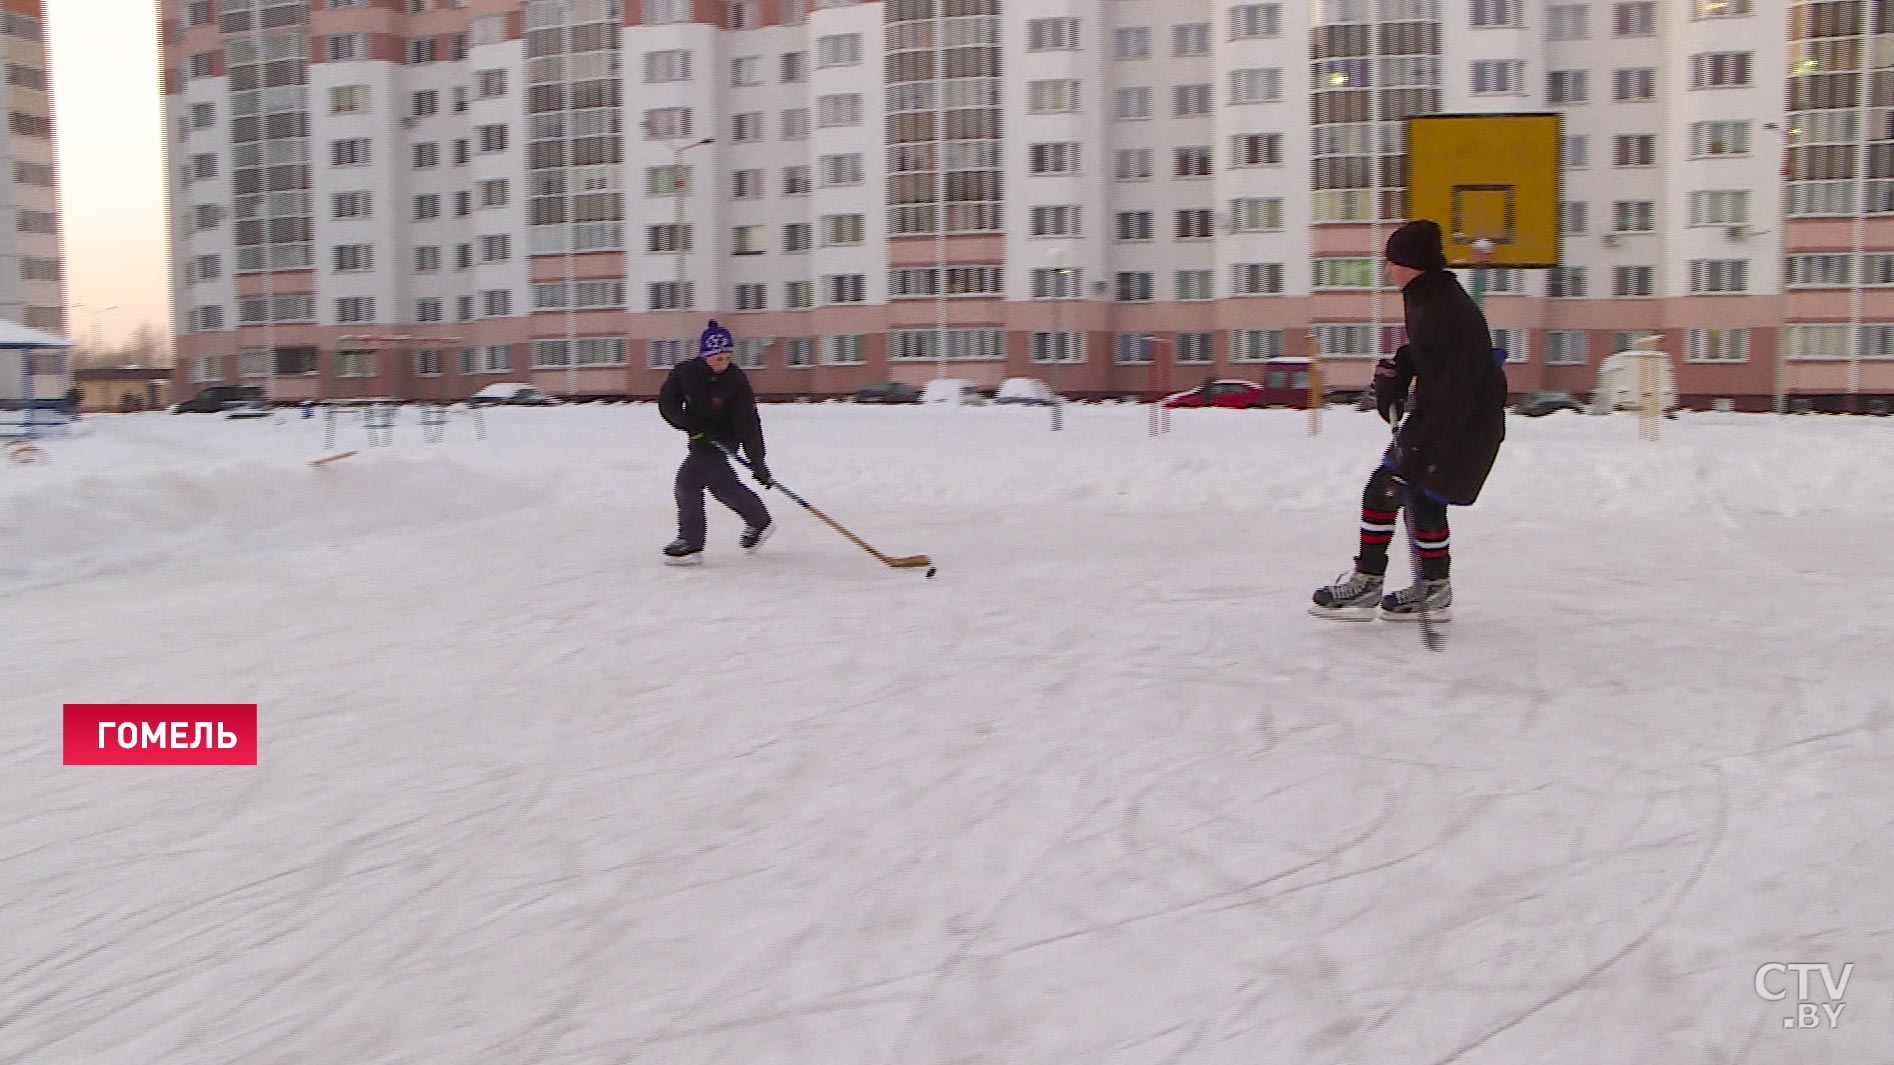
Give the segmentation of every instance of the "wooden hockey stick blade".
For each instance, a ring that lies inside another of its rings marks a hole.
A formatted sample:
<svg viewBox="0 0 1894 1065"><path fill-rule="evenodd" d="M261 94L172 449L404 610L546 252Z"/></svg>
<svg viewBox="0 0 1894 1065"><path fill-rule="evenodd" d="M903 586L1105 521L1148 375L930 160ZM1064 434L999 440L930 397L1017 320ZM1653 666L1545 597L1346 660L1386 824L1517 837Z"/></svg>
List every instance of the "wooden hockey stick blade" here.
<svg viewBox="0 0 1894 1065"><path fill-rule="evenodd" d="M932 566L931 561L923 555L895 558L885 555L867 543L820 510L804 501L802 506L854 544L884 564L894 568L918 568Z"/></svg>
<svg viewBox="0 0 1894 1065"><path fill-rule="evenodd" d="M317 467L356 455L359 452L353 451L347 451L315 460L313 460L308 464L312 467Z"/></svg>

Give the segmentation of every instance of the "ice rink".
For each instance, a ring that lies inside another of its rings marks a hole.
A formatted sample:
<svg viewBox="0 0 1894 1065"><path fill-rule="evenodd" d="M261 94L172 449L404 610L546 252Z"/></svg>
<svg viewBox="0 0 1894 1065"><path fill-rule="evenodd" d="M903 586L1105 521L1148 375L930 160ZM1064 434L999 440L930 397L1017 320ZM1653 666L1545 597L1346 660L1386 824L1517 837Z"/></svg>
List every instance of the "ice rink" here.
<svg viewBox="0 0 1894 1065"><path fill-rule="evenodd" d="M1363 479L1387 435L1376 416L1333 407L1312 439L1303 412L1178 411L1170 435L1148 439L1143 407L1071 406L1056 434L1043 410L770 406L763 411L776 475L886 553L933 555L939 578L885 568L772 492L780 533L756 556L736 551L737 520L713 503L707 565L663 568L681 442L648 404L495 411L481 443L462 414L430 445L410 409L381 450L344 424L337 447L362 453L319 469L321 420L233 421L159 414L89 418L38 467L0 465L0 1062L24 1065L712 1065L1887 1065L1894 1062L1894 420L1685 414L1645 444L1632 417L1518 419L1480 505L1454 514L1455 617L1446 651L1427 653L1412 626L1326 624L1304 615L1309 592L1350 565ZM253 702L260 706L261 764L234 768L63 767L62 703ZM1852 965L1837 1026L1800 1030L1794 974L1756 977L1774 963Z"/></svg>

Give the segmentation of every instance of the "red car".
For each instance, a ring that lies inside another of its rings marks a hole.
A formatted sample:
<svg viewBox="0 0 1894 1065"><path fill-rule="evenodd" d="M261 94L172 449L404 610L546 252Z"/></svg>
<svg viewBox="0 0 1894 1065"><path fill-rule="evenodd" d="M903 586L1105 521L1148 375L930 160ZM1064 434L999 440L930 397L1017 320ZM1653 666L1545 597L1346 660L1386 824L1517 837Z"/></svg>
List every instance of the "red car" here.
<svg viewBox="0 0 1894 1065"><path fill-rule="evenodd" d="M1227 379L1210 382L1205 386L1173 394L1162 401L1163 406L1169 408L1200 408L1204 407L1243 408L1267 406L1268 393L1260 384L1243 380Z"/></svg>

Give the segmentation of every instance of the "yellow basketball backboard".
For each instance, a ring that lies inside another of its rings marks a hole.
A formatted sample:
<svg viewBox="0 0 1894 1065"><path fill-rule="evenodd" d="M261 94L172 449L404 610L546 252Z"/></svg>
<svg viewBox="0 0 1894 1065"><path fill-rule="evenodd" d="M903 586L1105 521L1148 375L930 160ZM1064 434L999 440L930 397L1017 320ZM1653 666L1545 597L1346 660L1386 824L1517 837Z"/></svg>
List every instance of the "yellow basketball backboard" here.
<svg viewBox="0 0 1894 1065"><path fill-rule="evenodd" d="M1449 264L1458 268L1476 265L1475 243L1483 239L1492 243L1490 266L1545 269L1559 264L1560 141L1562 116L1552 113L1521 114L1441 115L1409 118L1406 123L1409 166L1408 217L1430 219L1441 225Z"/></svg>

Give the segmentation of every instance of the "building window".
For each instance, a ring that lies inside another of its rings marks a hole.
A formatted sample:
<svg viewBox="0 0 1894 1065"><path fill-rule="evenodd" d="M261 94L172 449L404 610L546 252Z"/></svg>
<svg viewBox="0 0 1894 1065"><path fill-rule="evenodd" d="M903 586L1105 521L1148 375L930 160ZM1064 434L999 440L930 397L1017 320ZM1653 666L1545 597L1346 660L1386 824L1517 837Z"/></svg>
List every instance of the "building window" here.
<svg viewBox="0 0 1894 1065"><path fill-rule="evenodd" d="M823 337L823 361L825 365L837 366L844 365L862 365L865 361L865 347L863 335L836 335Z"/></svg>
<svg viewBox="0 0 1894 1065"><path fill-rule="evenodd" d="M1613 268L1613 296L1619 298L1630 298L1649 297L1654 294L1654 268L1647 265L1642 266L1621 266Z"/></svg>
<svg viewBox="0 0 1894 1065"><path fill-rule="evenodd" d="M1036 268L1031 271L1031 290L1033 299L1081 299L1083 287L1082 281L1083 271L1070 268Z"/></svg>
<svg viewBox="0 0 1894 1065"><path fill-rule="evenodd" d="M865 231L864 216L860 214L834 214L821 216L820 228L823 247L855 246L863 243Z"/></svg>
<svg viewBox="0 0 1894 1065"><path fill-rule="evenodd" d="M1846 287L1852 283L1852 268L1853 256L1849 254L1819 253L1789 256L1787 260L1787 283L1792 287L1812 288L1831 287Z"/></svg>
<svg viewBox="0 0 1894 1065"><path fill-rule="evenodd" d="M1613 100L1623 102L1649 101L1656 99L1656 68L1622 68L1613 71Z"/></svg>
<svg viewBox="0 0 1894 1065"><path fill-rule="evenodd" d="M1514 27L1520 25L1521 15L1521 0L1471 0L1471 26L1476 27Z"/></svg>
<svg viewBox="0 0 1894 1065"><path fill-rule="evenodd" d="M1279 197L1251 197L1231 200L1231 223L1233 231L1239 233L1279 232L1283 225L1283 200Z"/></svg>
<svg viewBox="0 0 1894 1065"><path fill-rule="evenodd" d="M1148 59L1151 54L1151 31L1149 27L1124 27L1113 30L1113 51L1114 59L1124 61Z"/></svg>
<svg viewBox="0 0 1894 1065"><path fill-rule="evenodd" d="M1702 53L1691 56L1692 89L1744 86L1751 84L1751 52L1717 52L1713 53Z"/></svg>
<svg viewBox="0 0 1894 1065"><path fill-rule="evenodd" d="M440 199L438 195L430 193L417 195L414 200L414 218L418 221L437 219L440 215Z"/></svg>
<svg viewBox="0 0 1894 1065"><path fill-rule="evenodd" d="M1588 72L1584 70L1559 70L1548 72L1547 102L1551 104L1575 104L1587 102L1588 94Z"/></svg>
<svg viewBox="0 0 1894 1065"><path fill-rule="evenodd" d="M766 193L765 170L752 168L733 171L732 176L732 197L737 200L753 200L762 199Z"/></svg>
<svg viewBox="0 0 1894 1065"><path fill-rule="evenodd" d="M1655 165L1655 135L1621 135L1614 137L1614 167L1647 167Z"/></svg>
<svg viewBox="0 0 1894 1065"><path fill-rule="evenodd" d="M648 84L688 81L691 76L691 51L676 49L645 53L643 81Z"/></svg>
<svg viewBox="0 0 1894 1065"><path fill-rule="evenodd" d="M1274 37L1279 35L1281 26L1280 5L1275 3L1248 3L1233 7L1229 13L1230 38L1234 40Z"/></svg>
<svg viewBox="0 0 1894 1065"><path fill-rule="evenodd" d="M1120 365L1149 365L1151 361L1149 335L1142 333L1119 333L1114 335L1114 363Z"/></svg>
<svg viewBox="0 0 1894 1065"><path fill-rule="evenodd" d="M371 141L367 138L350 138L331 142L331 166L336 167L349 167L368 166L371 162Z"/></svg>
<svg viewBox="0 0 1894 1065"><path fill-rule="evenodd" d="M1750 122L1746 120L1720 120L1693 123L1690 127L1691 158L1701 158L1748 154L1750 147Z"/></svg>
<svg viewBox="0 0 1894 1065"><path fill-rule="evenodd" d="M825 275L822 279L823 302L827 305L857 304L864 302L866 297L864 275L856 274Z"/></svg>
<svg viewBox="0 0 1894 1065"><path fill-rule="evenodd" d="M1702 190L1690 192L1690 226L1722 226L1746 224L1749 219L1749 194L1747 190Z"/></svg>
<svg viewBox="0 0 1894 1065"><path fill-rule="evenodd" d="M332 220L368 219L372 213L372 202L370 193L363 191L352 191L332 194Z"/></svg>
<svg viewBox="0 0 1894 1065"><path fill-rule="evenodd" d="M1154 298L1154 275L1147 271L1119 272L1116 277L1116 301L1121 302L1151 302Z"/></svg>
<svg viewBox="0 0 1894 1065"><path fill-rule="evenodd" d="M1581 201L1562 201L1559 206L1560 228L1562 233L1583 234L1588 230L1588 204Z"/></svg>
<svg viewBox="0 0 1894 1065"><path fill-rule="evenodd" d="M691 110L687 108L670 107L647 110L642 118L646 140L672 140L690 137L692 128Z"/></svg>
<svg viewBox="0 0 1894 1065"><path fill-rule="evenodd" d="M648 290L647 309L652 311L688 309L694 305L692 282L686 282L681 285L674 281L649 283Z"/></svg>
<svg viewBox="0 0 1894 1065"><path fill-rule="evenodd" d="M1615 201L1613 205L1613 231L1622 233L1651 232L1655 227L1655 205L1653 201Z"/></svg>
<svg viewBox="0 0 1894 1065"><path fill-rule="evenodd" d="M1211 50L1211 23L1190 23L1173 25L1173 55L1179 57L1209 55Z"/></svg>
<svg viewBox="0 0 1894 1065"><path fill-rule="evenodd" d="M735 310L740 311L761 311L767 309L766 285L761 283L740 283L735 286Z"/></svg>
<svg viewBox="0 0 1894 1065"><path fill-rule="evenodd" d="M476 130L480 153L490 153L504 151L508 144L508 127L503 124L480 125Z"/></svg>
<svg viewBox="0 0 1894 1065"><path fill-rule="evenodd" d="M1617 3L1613 9L1614 36L1622 38L1653 37L1656 33L1656 5L1654 0L1639 0L1639 2Z"/></svg>
<svg viewBox="0 0 1894 1065"><path fill-rule="evenodd" d="M1212 106L1212 88L1209 84L1176 85L1173 89L1173 117L1196 117L1210 114Z"/></svg>
<svg viewBox="0 0 1894 1065"><path fill-rule="evenodd" d="M1069 237L1081 235L1081 208L1075 205L1033 206L1029 212L1030 224L1030 234L1035 237Z"/></svg>
<svg viewBox="0 0 1894 1065"><path fill-rule="evenodd" d="M1372 258L1317 258L1312 261L1311 285L1316 290L1362 290L1373 289L1382 283L1382 273L1379 261Z"/></svg>
<svg viewBox="0 0 1894 1065"><path fill-rule="evenodd" d="M856 33L822 36L817 39L816 64L818 68L824 68L859 65L862 60L862 48L861 35Z"/></svg>
<svg viewBox="0 0 1894 1065"><path fill-rule="evenodd" d="M330 109L332 114L364 113L370 109L370 90L368 85L349 85L333 87L329 91Z"/></svg>
<svg viewBox="0 0 1894 1065"><path fill-rule="evenodd" d="M1174 215L1175 229L1175 239L1182 241L1199 240L1207 240L1214 236L1213 212L1208 209L1193 208L1176 210Z"/></svg>
<svg viewBox="0 0 1894 1065"><path fill-rule="evenodd" d="M1028 21L1028 51L1035 52L1062 50L1075 50L1079 48L1079 37L1080 21L1075 18L1039 18Z"/></svg>
<svg viewBox="0 0 1894 1065"><path fill-rule="evenodd" d="M1472 63L1471 92L1477 95L1516 95L1524 92L1523 62L1515 60L1481 60Z"/></svg>
<svg viewBox="0 0 1894 1065"><path fill-rule="evenodd" d="M1279 329L1236 329L1230 331L1231 361L1241 363L1255 363L1283 357L1283 331Z"/></svg>
<svg viewBox="0 0 1894 1065"><path fill-rule="evenodd" d="M760 56L745 56L733 59L731 66L732 73L731 82L732 87L752 87L761 85L763 81Z"/></svg>
<svg viewBox="0 0 1894 1065"><path fill-rule="evenodd" d="M424 38L412 39L407 42L406 62L410 65L417 65L431 63L437 61L437 50L435 38Z"/></svg>
<svg viewBox="0 0 1894 1065"><path fill-rule="evenodd" d="M647 226L647 254L672 254L691 251L692 245L692 225L686 224L659 224Z"/></svg>
<svg viewBox="0 0 1894 1065"><path fill-rule="evenodd" d="M334 271L339 273L358 272L368 272L374 269L373 244L347 244L334 246L332 250L333 256Z"/></svg>
<svg viewBox="0 0 1894 1065"><path fill-rule="evenodd" d="M818 125L823 128L851 127L861 125L861 98L859 94L831 94L818 97Z"/></svg>
<svg viewBox="0 0 1894 1065"><path fill-rule="evenodd" d="M799 141L807 138L811 128L811 114L805 107L782 110L780 117L782 139L786 141Z"/></svg>
<svg viewBox="0 0 1894 1065"><path fill-rule="evenodd" d="M1179 332L1175 334L1176 361L1180 365L1208 365L1213 362L1213 334L1206 332Z"/></svg>
<svg viewBox="0 0 1894 1065"><path fill-rule="evenodd" d="M358 324L372 322L375 317L375 300L371 297L348 297L335 300L335 319L338 324Z"/></svg>
<svg viewBox="0 0 1894 1065"><path fill-rule="evenodd" d="M1283 286L1283 269L1281 263L1239 263L1232 266L1232 294L1239 297L1281 294Z"/></svg>
<svg viewBox="0 0 1894 1065"><path fill-rule="evenodd" d="M681 340L669 339L671 340L652 340L647 342L647 366L652 369L668 369L683 361Z"/></svg>
<svg viewBox="0 0 1894 1065"><path fill-rule="evenodd" d="M1563 135L1560 144L1560 165L1562 169L1588 169L1588 135Z"/></svg>
<svg viewBox="0 0 1894 1065"><path fill-rule="evenodd" d="M507 262L511 258L510 249L510 236L505 234L485 235L480 237L480 262L485 263Z"/></svg>
<svg viewBox="0 0 1894 1065"><path fill-rule="evenodd" d="M1114 173L1116 181L1148 181L1153 177L1153 149L1139 148L1137 149L1121 149L1116 152Z"/></svg>
<svg viewBox="0 0 1894 1065"><path fill-rule="evenodd" d="M1690 291L1694 294L1740 293L1747 291L1747 260L1735 259L1705 259L1689 261Z"/></svg>
<svg viewBox="0 0 1894 1065"><path fill-rule="evenodd" d="M1506 354L1506 363L1524 363L1529 361L1529 333L1523 330L1514 328L1496 328L1491 331L1492 346Z"/></svg>
<svg viewBox="0 0 1894 1065"><path fill-rule="evenodd" d="M801 52L781 53L779 68L779 80L785 84L798 84L807 80L807 53Z"/></svg>
<svg viewBox="0 0 1894 1065"><path fill-rule="evenodd" d="M1136 121L1149 120L1152 116L1151 91L1149 87L1118 88L1114 93L1114 119L1121 121Z"/></svg>
<svg viewBox="0 0 1894 1065"><path fill-rule="evenodd" d="M1116 217L1116 240L1128 242L1149 241L1154 238L1154 215L1150 210L1119 212Z"/></svg>
<svg viewBox="0 0 1894 1065"><path fill-rule="evenodd" d="M416 299L415 308L415 322L425 324L438 323L444 321L444 315L442 299L437 297Z"/></svg>
<svg viewBox="0 0 1894 1065"><path fill-rule="evenodd" d="M1079 170L1080 146L1073 142L1032 144L1029 148L1029 172L1034 175L1065 174L1075 173ZM855 179L859 182L859 167Z"/></svg>
<svg viewBox="0 0 1894 1065"><path fill-rule="evenodd" d="M1549 366L1560 365L1584 365L1588 360L1588 333L1578 330L1547 330L1546 335L1546 347L1545 364Z"/></svg>
<svg viewBox="0 0 1894 1065"><path fill-rule="evenodd" d="M813 225L809 223L788 223L783 226L783 238L784 252L791 254L807 252L813 247Z"/></svg>
<svg viewBox="0 0 1894 1065"><path fill-rule="evenodd" d="M369 350L357 350L345 349L335 352L335 363L337 376L345 378L364 378L377 376L376 353Z"/></svg>
<svg viewBox="0 0 1894 1065"><path fill-rule="evenodd" d="M1031 334L1030 360L1034 363L1045 364L1079 364L1085 361L1086 333L1073 331L1036 331Z"/></svg>
<svg viewBox="0 0 1894 1065"><path fill-rule="evenodd" d="M732 140L736 143L755 143L764 140L763 115L759 112L737 114L732 116Z"/></svg>
<svg viewBox="0 0 1894 1065"><path fill-rule="evenodd" d="M692 19L691 0L643 0L643 22L648 25L685 23Z"/></svg>
<svg viewBox="0 0 1894 1065"><path fill-rule="evenodd" d="M505 96L507 91L507 71L502 69L476 71L476 94L479 99L492 99Z"/></svg>
<svg viewBox="0 0 1894 1065"><path fill-rule="evenodd" d="M1589 8L1585 4L1562 3L1550 5L1547 14L1547 36L1549 40L1562 41L1580 40L1589 38L1588 23Z"/></svg>
<svg viewBox="0 0 1894 1065"><path fill-rule="evenodd" d="M1582 298L1586 296L1586 267L1559 267L1547 271L1547 296L1551 298Z"/></svg>
<svg viewBox="0 0 1894 1065"><path fill-rule="evenodd" d="M1749 352L1749 330L1745 328L1725 329L1689 329L1686 333L1686 361L1693 363L1701 362L1738 363L1747 361Z"/></svg>
<svg viewBox="0 0 1894 1065"><path fill-rule="evenodd" d="M1281 70L1277 68L1247 68L1232 71L1230 75L1230 101L1232 105L1244 105L1279 101L1281 97Z"/></svg>
<svg viewBox="0 0 1894 1065"><path fill-rule="evenodd" d="M1174 149L1174 175L1180 178L1206 178L1212 176L1213 168L1212 150L1207 146L1191 146Z"/></svg>
<svg viewBox="0 0 1894 1065"><path fill-rule="evenodd" d="M1174 277L1176 298L1180 301L1206 301L1214 299L1214 271L1205 269L1179 270Z"/></svg>
<svg viewBox="0 0 1894 1065"><path fill-rule="evenodd" d="M1231 139L1232 151L1231 166L1236 167L1277 166L1283 163L1282 146L1282 135L1278 133L1235 134Z"/></svg>
<svg viewBox="0 0 1894 1065"><path fill-rule="evenodd" d="M1053 79L1028 82L1028 102L1029 112L1035 114L1064 113L1077 111L1079 107L1079 82L1074 79Z"/></svg>
<svg viewBox="0 0 1894 1065"><path fill-rule="evenodd" d="M786 368L795 369L806 369L814 366L814 347L813 338L799 337L784 340L784 360Z"/></svg>

